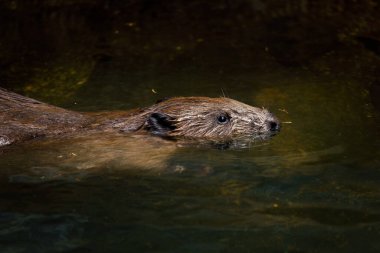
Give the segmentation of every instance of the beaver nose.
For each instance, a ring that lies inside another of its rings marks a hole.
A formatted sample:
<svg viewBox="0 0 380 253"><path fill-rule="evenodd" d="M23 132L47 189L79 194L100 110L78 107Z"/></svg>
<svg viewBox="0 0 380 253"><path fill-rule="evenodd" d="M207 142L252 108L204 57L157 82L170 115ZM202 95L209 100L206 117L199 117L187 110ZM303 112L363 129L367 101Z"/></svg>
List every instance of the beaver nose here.
<svg viewBox="0 0 380 253"><path fill-rule="evenodd" d="M270 131L275 132L279 132L281 127L280 128L280 124L279 121L271 120L269 121L267 122L269 123L267 123L270 130Z"/></svg>

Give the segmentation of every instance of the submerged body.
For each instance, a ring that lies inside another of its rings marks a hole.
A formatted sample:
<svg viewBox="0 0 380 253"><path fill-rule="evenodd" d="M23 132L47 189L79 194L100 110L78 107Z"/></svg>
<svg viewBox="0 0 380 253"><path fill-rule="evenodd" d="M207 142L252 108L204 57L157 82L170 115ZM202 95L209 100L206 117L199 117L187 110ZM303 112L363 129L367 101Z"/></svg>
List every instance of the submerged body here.
<svg viewBox="0 0 380 253"><path fill-rule="evenodd" d="M67 110L37 101L0 88L0 147L17 142L43 137L61 136L84 133L109 132L132 133L130 132L147 133L166 138L179 138L225 142L242 139L253 140L258 138L265 139L277 133L281 129L278 119L265 109L250 106L232 99L225 98L191 97L177 97L161 101L149 107L125 112L81 113Z"/></svg>

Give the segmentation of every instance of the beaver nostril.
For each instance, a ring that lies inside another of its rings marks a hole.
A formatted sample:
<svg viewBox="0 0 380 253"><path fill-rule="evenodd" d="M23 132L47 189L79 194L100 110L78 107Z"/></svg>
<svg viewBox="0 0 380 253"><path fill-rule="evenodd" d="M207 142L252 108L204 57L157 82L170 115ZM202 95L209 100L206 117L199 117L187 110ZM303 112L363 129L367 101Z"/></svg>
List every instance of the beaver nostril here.
<svg viewBox="0 0 380 253"><path fill-rule="evenodd" d="M280 124L278 122L274 121L269 121L268 125L269 124L270 131L274 131L273 132L281 130L280 129Z"/></svg>

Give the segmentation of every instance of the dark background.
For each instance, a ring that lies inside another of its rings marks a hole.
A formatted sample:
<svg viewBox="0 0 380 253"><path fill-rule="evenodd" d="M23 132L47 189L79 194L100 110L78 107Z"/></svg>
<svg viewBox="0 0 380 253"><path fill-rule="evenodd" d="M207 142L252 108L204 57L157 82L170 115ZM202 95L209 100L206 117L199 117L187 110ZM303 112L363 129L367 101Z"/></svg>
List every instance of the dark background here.
<svg viewBox="0 0 380 253"><path fill-rule="evenodd" d="M379 4L375 1L262 1L258 0L214 1L178 1L140 0L118 1L105 0L55 1L14 1L0 2L0 86L52 103L70 107L75 97L100 96L104 99L123 100L130 105L139 104L140 98L151 98L153 85L147 83L165 77L171 79L178 73L184 79L188 76L207 76L208 83L217 83L239 73L270 73L289 68L306 68L318 75L343 75L352 74L352 78L359 78L365 89L369 91L374 104L379 109L378 95L380 90L378 76L380 64L380 35ZM162 95L185 95L194 93L213 96L200 83L193 91L179 84L170 86L174 93ZM117 86L108 87L110 77ZM226 89L230 91L234 88L227 85ZM112 108L119 107L113 103Z"/></svg>

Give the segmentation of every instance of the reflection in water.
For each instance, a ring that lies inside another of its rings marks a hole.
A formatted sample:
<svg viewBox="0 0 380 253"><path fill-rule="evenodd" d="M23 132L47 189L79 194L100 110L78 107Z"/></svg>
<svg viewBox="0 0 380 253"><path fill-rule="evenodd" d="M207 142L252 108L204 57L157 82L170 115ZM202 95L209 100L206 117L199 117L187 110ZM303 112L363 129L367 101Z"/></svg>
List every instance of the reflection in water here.
<svg viewBox="0 0 380 253"><path fill-rule="evenodd" d="M84 0L78 5L65 1L49 1L49 5L16 1L0 4L0 33L3 39L0 44L0 85L17 90L47 102L63 105L72 109L94 111L133 108L150 104L161 97L196 95L216 97L223 94L253 105L263 105L275 113L283 123L281 133L269 142L251 143L247 147L229 148L225 146L189 145L156 138L116 135L92 135L51 140L37 140L0 150L0 252L9 252L261 252L379 252L380 169L379 116L376 99L380 61L377 49L378 11L372 0L349 3L318 2L280 3L269 1L221 1L218 5L201 1L129 1L125 2Z"/></svg>
<svg viewBox="0 0 380 253"><path fill-rule="evenodd" d="M2 232L11 241L15 230L37 228L42 229L51 219L50 213L59 213L66 217L66 213L73 213L88 221L82 223L62 221L63 230L50 231L51 235L33 230L36 236L49 237L56 243L79 247L84 244L86 248L95 249L93 242L105 227L112 236L133 234L120 244L126 246L136 241L135 250L150 248L143 241L153 242L160 246L157 236L148 239L142 235L160 233L159 238L164 241L171 239L178 243L182 240L176 235L186 235L207 247L230 244L206 243L210 238L201 232L218 231L232 241L244 243L257 250L266 245L254 246L243 239L248 235L257 236L271 240L278 237L285 241L289 232L298 237L311 228L316 234L310 242L318 238L317 234L335 236L339 234L344 238L364 233L371 238L367 231L378 221L379 215L377 211L379 195L377 181L380 176L379 171L367 167L365 172L357 169L352 161L345 159L343 164L336 162L345 157L346 150L339 146L324 150L298 154L274 155L279 147L274 141L260 144L250 149L226 150L187 146L183 147L157 138L148 138L120 136L109 136L102 140L101 136L87 136L76 139L34 142L7 152L7 156L1 161L2 173L2 193L9 198L2 200L2 206L9 212L7 217L13 229ZM73 235L73 241L67 241L65 226L85 232ZM32 220L25 223L20 221L19 212L26 213L22 219ZM329 226L352 227L348 230L338 228L331 230ZM300 242L296 241L295 247L301 247ZM233 231L241 236L229 235ZM183 247L193 247L187 242ZM41 215L32 219L36 213Z"/></svg>

